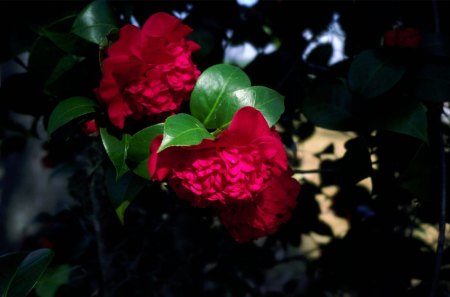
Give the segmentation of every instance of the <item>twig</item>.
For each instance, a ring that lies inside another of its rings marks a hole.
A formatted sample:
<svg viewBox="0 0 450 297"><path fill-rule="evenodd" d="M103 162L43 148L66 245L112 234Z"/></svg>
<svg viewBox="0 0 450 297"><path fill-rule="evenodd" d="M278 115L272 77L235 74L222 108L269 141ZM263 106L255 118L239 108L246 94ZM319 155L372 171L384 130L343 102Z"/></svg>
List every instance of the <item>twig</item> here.
<svg viewBox="0 0 450 297"><path fill-rule="evenodd" d="M293 169L294 173L307 174L314 174L319 173L317 174L324 173L335 172L335 170L329 169L313 169L307 170Z"/></svg>
<svg viewBox="0 0 450 297"><path fill-rule="evenodd" d="M447 174L445 151L443 139L443 131L441 121L441 115L443 111L443 104L437 104L436 109L436 113L431 113L432 120L437 122L435 129L437 138L436 141L437 148L439 151L439 173L440 205L439 228L438 244L437 247L434 272L430 293L430 297L436 296L438 290L440 279L440 272L442 264L445 236L446 210L447 205L446 201L447 195L447 190L446 186ZM433 11L435 33L440 33L440 21L437 0L431 0Z"/></svg>
<svg viewBox="0 0 450 297"><path fill-rule="evenodd" d="M430 292L430 297L435 297L438 290L440 279L440 272L442 264L443 253L445 240L446 214L447 202L447 183L446 185L447 176L446 159L443 138L443 133L442 126L440 122L440 114L441 113L437 112L437 114L431 114L436 118L437 126L435 129L437 137L436 144L439 151L439 175L440 203L439 226L439 232L434 271L431 289ZM438 105L438 111L442 110L442 105Z"/></svg>

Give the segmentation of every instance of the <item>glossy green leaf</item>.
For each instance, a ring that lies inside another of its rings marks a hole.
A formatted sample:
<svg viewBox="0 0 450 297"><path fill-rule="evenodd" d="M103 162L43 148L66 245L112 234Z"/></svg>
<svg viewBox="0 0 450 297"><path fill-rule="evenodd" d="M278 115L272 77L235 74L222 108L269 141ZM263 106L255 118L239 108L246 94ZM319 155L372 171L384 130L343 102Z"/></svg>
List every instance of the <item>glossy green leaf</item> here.
<svg viewBox="0 0 450 297"><path fill-rule="evenodd" d="M351 108L352 108L352 96L348 89L343 81L337 81L332 83L322 83L318 84L314 83L309 87L306 95L302 103L302 112L314 125L328 129L342 131L354 130L354 121Z"/></svg>
<svg viewBox="0 0 450 297"><path fill-rule="evenodd" d="M439 102L450 101L450 70L448 66L443 64L424 64L422 68L415 73L416 79L413 84L412 89L412 95L425 101L430 101Z"/></svg>
<svg viewBox="0 0 450 297"><path fill-rule="evenodd" d="M49 117L48 128L47 130L50 135L52 133L62 126L66 124L72 120L76 118L86 114L95 112L96 103L92 100L86 97L77 96L79 97L72 97L61 102L56 106Z"/></svg>
<svg viewBox="0 0 450 297"><path fill-rule="evenodd" d="M42 275L53 258L54 252L49 249L39 249L28 253L16 253L5 255L0 257L0 265L1 269L0 278L0 290L1 297L26 297L36 285Z"/></svg>
<svg viewBox="0 0 450 297"><path fill-rule="evenodd" d="M44 273L36 286L36 294L40 297L54 297L58 288L65 284L69 281L69 277L71 272L71 267L65 263L64 265L60 265L55 267L49 267Z"/></svg>
<svg viewBox="0 0 450 297"><path fill-rule="evenodd" d="M214 137L207 131L202 123L197 119L187 114L180 113L167 118L164 124L164 130L163 139L160 147L158 153L169 147L176 146L187 146L199 144L205 139L214 139Z"/></svg>
<svg viewBox="0 0 450 297"><path fill-rule="evenodd" d="M160 123L143 129L135 134L131 136L130 141L128 152L128 159L138 163L144 160L149 157L150 145L153 139L164 132L164 124Z"/></svg>
<svg viewBox="0 0 450 297"><path fill-rule="evenodd" d="M255 86L253 87L246 88L234 92L234 96L238 99L235 100L237 109L233 112L235 113L239 108L246 106L252 106L259 110L263 115L267 121L270 127L277 123L281 115L284 111L284 97L279 93L269 88L262 86ZM234 105L233 107L229 105L229 109L233 111ZM222 128L227 128L222 125L221 129ZM229 122L225 124L228 126Z"/></svg>
<svg viewBox="0 0 450 297"><path fill-rule="evenodd" d="M406 104L398 108L391 110L386 110L384 114L371 121L374 128L383 129L403 134L419 139L428 144L428 138L427 111L426 107L420 103L412 101L410 104Z"/></svg>
<svg viewBox="0 0 450 297"><path fill-rule="evenodd" d="M190 108L192 115L201 121L207 129L216 129L221 127L226 123L230 122L239 105L233 93L238 90L246 88L251 86L250 80L246 74L239 68L235 66L224 64L220 64L209 67L201 74L195 86L191 95Z"/></svg>
<svg viewBox="0 0 450 297"><path fill-rule="evenodd" d="M146 159L142 161L134 168L133 172L137 175L147 180L151 180L151 177L149 172L148 165L149 158L146 158Z"/></svg>
<svg viewBox="0 0 450 297"><path fill-rule="evenodd" d="M397 84L402 77L405 71L404 65L396 64L391 60L383 56L374 50L366 50L356 56L351 64L349 71L349 86L351 90L364 98L371 98L376 97L388 91L396 84Z"/></svg>
<svg viewBox="0 0 450 297"><path fill-rule="evenodd" d="M113 135L109 134L106 128L100 128L100 133L103 145L106 151L116 170L116 179L118 179L130 170L129 169L126 163L127 153L129 145L130 135L126 134L121 135L123 136L119 139Z"/></svg>
<svg viewBox="0 0 450 297"><path fill-rule="evenodd" d="M112 30L116 29L115 20L112 12L106 0L96 0L87 5L81 12L77 17L72 28L72 32L81 37L93 43L100 44L103 38L109 34Z"/></svg>
<svg viewBox="0 0 450 297"><path fill-rule="evenodd" d="M67 31L72 25L75 19L76 15L68 15L44 27L38 29L37 32L41 38L46 38L50 40L55 46L67 53L71 54L80 55L86 52L90 43L76 35Z"/></svg>

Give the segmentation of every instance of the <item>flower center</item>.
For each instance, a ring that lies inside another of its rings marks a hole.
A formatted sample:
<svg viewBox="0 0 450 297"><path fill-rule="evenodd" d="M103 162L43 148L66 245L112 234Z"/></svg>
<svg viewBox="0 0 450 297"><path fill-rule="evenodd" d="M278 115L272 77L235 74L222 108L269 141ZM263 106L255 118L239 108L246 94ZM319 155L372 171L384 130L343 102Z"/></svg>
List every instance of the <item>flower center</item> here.
<svg viewBox="0 0 450 297"><path fill-rule="evenodd" d="M182 171L178 171L174 173L176 178L180 180L182 185L197 195L211 202L232 203L239 201L254 199L259 192L263 190L265 185L271 174L271 166L264 162L258 149L252 146L243 148L220 148L212 153L207 153L201 158L194 161L191 166Z"/></svg>

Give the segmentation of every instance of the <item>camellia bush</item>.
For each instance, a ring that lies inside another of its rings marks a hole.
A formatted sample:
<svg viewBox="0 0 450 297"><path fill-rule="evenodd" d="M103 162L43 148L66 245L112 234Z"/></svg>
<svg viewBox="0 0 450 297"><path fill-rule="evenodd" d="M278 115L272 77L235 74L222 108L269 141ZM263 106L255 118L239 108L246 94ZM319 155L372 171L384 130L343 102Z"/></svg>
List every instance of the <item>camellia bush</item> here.
<svg viewBox="0 0 450 297"><path fill-rule="evenodd" d="M6 175L13 179L14 153L23 151L29 139L40 139L44 154L39 165L64 181L71 200L60 207L51 207L26 221L30 228L14 243L1 236L0 287L1 297L156 296L449 296L446 220L446 200L450 83L448 37L443 29L450 10L434 2L418 4L414 9L405 4L342 3L262 2L248 7L235 2L129 2L96 0L19 5L9 1L1 6L2 14L15 14L19 25L11 29L6 23L1 27L8 45L0 52L4 69L12 68L6 61L24 69L2 78L0 97L2 101L2 164ZM243 64L225 55L239 44L254 48L253 58ZM6 216L14 187L9 188L6 177L2 181L4 200L0 214ZM33 124L26 129L19 115L31 116ZM346 53L334 61L340 42ZM343 153L339 155L337 138L341 141ZM309 143L321 143L308 152ZM310 52L306 50L314 42L317 46ZM2 219L6 227L12 220Z"/></svg>

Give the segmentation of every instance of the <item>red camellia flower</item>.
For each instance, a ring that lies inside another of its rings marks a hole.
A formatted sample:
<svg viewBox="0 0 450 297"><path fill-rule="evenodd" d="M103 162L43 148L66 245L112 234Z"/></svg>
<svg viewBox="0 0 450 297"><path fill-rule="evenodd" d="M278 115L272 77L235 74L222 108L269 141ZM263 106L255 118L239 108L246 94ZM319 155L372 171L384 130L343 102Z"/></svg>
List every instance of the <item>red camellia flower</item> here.
<svg viewBox="0 0 450 297"><path fill-rule="evenodd" d="M82 129L85 134L91 136L98 136L99 130L98 126L94 118L83 123Z"/></svg>
<svg viewBox="0 0 450 297"><path fill-rule="evenodd" d="M420 44L422 37L419 30L412 28L398 28L391 30L385 32L384 37L383 43L385 47L389 47L394 48L396 47L401 48L417 48Z"/></svg>
<svg viewBox="0 0 450 297"><path fill-rule="evenodd" d="M205 140L199 145L180 147L170 147L157 154L163 136L158 137L152 142L149 163L149 170L153 179L161 181L166 180L180 198L188 200L194 207L204 207L211 206L217 209L221 220L223 224L237 241L243 242L261 237L275 232L280 224L288 220L292 210L296 205L296 199L300 189L300 185L291 175L284 147L277 132L269 127L261 113L253 107L243 107L236 113L228 129L224 130L215 140Z"/></svg>
<svg viewBox="0 0 450 297"><path fill-rule="evenodd" d="M108 57L103 60L103 76L99 87L96 91L100 101L107 105L109 117L114 125L120 128L124 127L125 118L130 117L136 120L146 117L158 121L162 121L168 116L178 111L183 100L188 100L191 92L200 73L196 66L191 59L191 53L199 49L198 43L184 39L193 30L182 23L180 19L165 13L156 13L151 16L140 29L132 25L126 25L120 29L119 38L107 51Z"/></svg>

